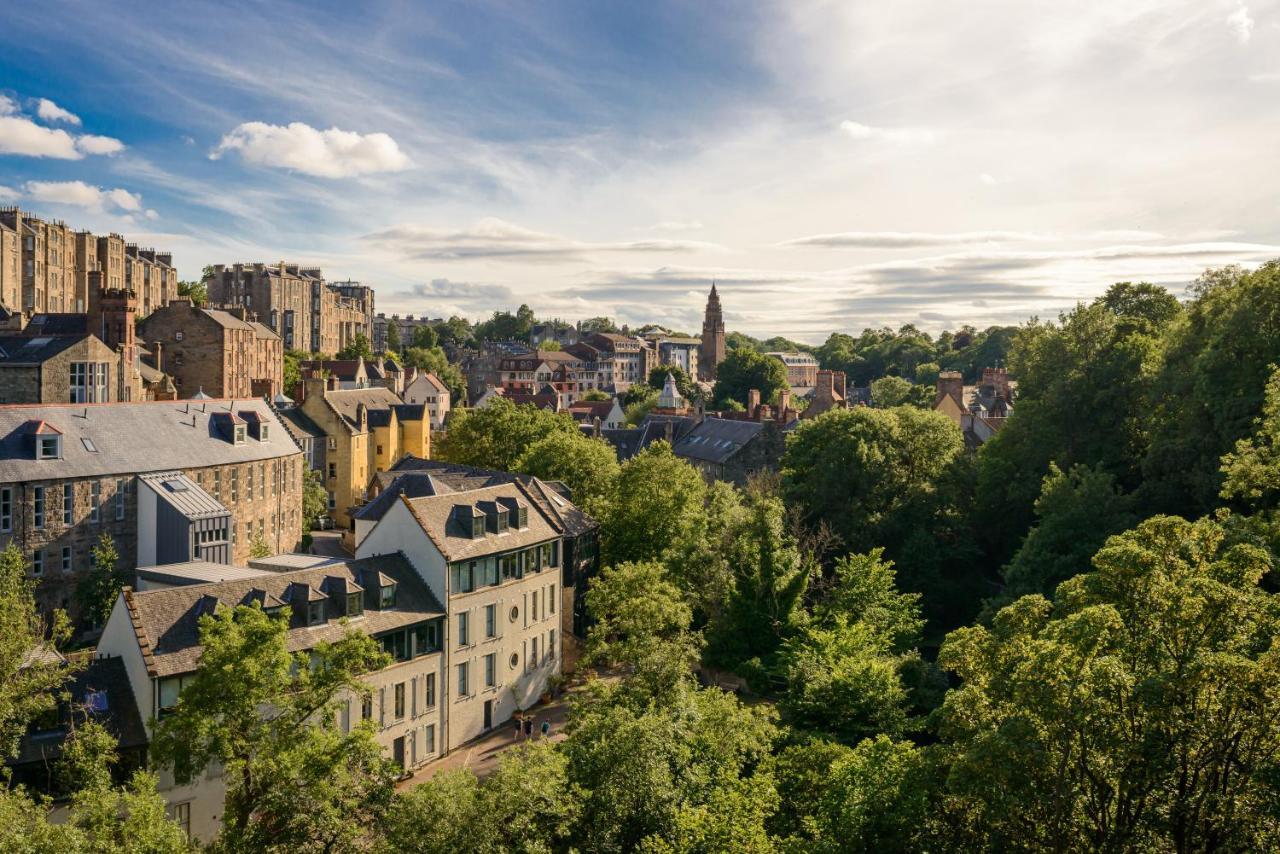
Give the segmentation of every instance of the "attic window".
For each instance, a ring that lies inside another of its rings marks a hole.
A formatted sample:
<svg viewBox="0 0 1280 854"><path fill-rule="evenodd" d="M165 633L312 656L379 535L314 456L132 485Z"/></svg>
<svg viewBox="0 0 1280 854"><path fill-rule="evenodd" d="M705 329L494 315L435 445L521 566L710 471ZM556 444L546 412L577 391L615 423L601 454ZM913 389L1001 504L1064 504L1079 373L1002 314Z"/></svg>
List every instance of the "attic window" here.
<svg viewBox="0 0 1280 854"><path fill-rule="evenodd" d="M269 425L263 422L259 427L259 441L268 441L269 437Z"/></svg>
<svg viewBox="0 0 1280 854"><path fill-rule="evenodd" d="M522 505L518 507L517 516L517 527L521 529L528 527L528 508Z"/></svg>
<svg viewBox="0 0 1280 854"><path fill-rule="evenodd" d="M37 438L37 458L42 460L55 459L60 459L61 455L61 436L41 436Z"/></svg>
<svg viewBox="0 0 1280 854"><path fill-rule="evenodd" d="M397 585L393 583L385 585L380 588L380 601L379 608L385 610L395 607Z"/></svg>
<svg viewBox="0 0 1280 854"><path fill-rule="evenodd" d="M347 616L352 617L361 615L363 611L363 598L361 593L356 592L347 594L347 608L346 612Z"/></svg>
<svg viewBox="0 0 1280 854"><path fill-rule="evenodd" d="M234 430L234 444L240 445L245 443L246 439L246 429L244 425L235 425Z"/></svg>
<svg viewBox="0 0 1280 854"><path fill-rule="evenodd" d="M471 516L471 539L483 538L485 532L485 520L483 516Z"/></svg>
<svg viewBox="0 0 1280 854"><path fill-rule="evenodd" d="M321 625L324 621L323 601L315 601L308 604L308 625L312 626Z"/></svg>

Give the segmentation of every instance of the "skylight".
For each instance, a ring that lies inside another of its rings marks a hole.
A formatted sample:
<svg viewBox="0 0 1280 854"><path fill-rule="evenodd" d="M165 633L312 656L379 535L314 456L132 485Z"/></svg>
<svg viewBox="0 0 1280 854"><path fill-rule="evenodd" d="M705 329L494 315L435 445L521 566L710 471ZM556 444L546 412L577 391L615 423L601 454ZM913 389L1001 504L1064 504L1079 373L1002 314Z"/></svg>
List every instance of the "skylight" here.
<svg viewBox="0 0 1280 854"><path fill-rule="evenodd" d="M87 452L96 453L99 451L93 441L88 437L81 437L81 442Z"/></svg>

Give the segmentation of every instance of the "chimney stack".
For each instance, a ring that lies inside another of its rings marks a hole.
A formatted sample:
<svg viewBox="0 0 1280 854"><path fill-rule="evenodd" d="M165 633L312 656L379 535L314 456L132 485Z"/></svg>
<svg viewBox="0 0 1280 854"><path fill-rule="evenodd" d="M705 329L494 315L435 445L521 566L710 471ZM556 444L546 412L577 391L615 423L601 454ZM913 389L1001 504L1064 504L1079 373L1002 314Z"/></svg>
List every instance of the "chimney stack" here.
<svg viewBox="0 0 1280 854"><path fill-rule="evenodd" d="M747 410L748 416L754 419L761 405L761 393L759 389L750 389L748 393Z"/></svg>
<svg viewBox="0 0 1280 854"><path fill-rule="evenodd" d="M152 343L156 371L163 373L163 343L158 340Z"/></svg>

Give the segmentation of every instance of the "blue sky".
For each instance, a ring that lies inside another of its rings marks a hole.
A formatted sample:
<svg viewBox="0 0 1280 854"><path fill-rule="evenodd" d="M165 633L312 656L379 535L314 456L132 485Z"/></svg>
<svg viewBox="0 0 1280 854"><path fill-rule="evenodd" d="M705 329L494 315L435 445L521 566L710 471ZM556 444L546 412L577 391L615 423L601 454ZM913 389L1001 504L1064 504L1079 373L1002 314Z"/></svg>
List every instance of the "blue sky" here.
<svg viewBox="0 0 1280 854"><path fill-rule="evenodd" d="M1122 279L1149 279L1180 290L1206 267L1280 257L1280 3L1251 0L1088 2L719 2L678 3L13 3L0 10L0 200L174 251L184 278L215 262L295 260L374 284L382 311L476 317L526 301L540 314L575 318L597 314L695 329L710 280L719 280L731 328L819 341L829 332L912 322L930 329L1050 316Z"/></svg>

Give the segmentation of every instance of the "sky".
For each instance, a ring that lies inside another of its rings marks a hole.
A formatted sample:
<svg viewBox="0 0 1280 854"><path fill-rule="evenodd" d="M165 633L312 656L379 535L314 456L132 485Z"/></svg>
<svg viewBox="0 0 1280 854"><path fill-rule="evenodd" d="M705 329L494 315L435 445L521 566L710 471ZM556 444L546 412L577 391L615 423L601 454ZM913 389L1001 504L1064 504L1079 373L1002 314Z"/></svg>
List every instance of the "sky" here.
<svg viewBox="0 0 1280 854"><path fill-rule="evenodd" d="M1280 0L1061 0L685 2L531 2L155 3L45 1L0 7L0 201L173 252L182 278L197 278L204 264L283 260L321 266L330 280L353 278L375 286L379 312L477 319L527 302L539 316L578 319L597 315L697 332L710 283L717 281L729 329L819 343L831 332L913 323L928 331L1050 318L1121 280L1158 281L1180 294L1205 268L1280 258Z"/></svg>

